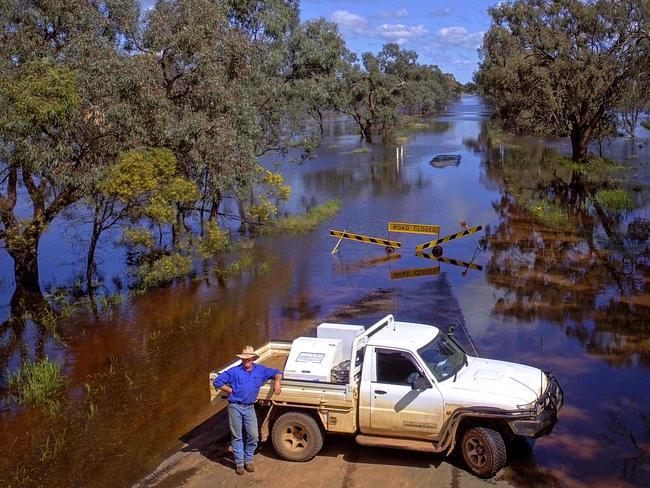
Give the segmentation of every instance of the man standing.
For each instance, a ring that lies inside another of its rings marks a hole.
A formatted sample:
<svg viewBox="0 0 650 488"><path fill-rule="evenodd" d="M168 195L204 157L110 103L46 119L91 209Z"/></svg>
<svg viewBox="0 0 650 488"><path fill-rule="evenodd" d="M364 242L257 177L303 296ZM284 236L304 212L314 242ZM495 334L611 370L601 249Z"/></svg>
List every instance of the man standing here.
<svg viewBox="0 0 650 488"><path fill-rule="evenodd" d="M258 427L256 413L254 407L260 388L268 379L275 378L274 394L279 395L281 391L282 371L253 362L260 357L255 354L252 346L246 346L237 357L241 359L242 363L221 373L213 382L214 387L228 394L229 404L228 409L231 434L231 442L237 474L242 476L245 470L254 473L253 457L258 441Z"/></svg>

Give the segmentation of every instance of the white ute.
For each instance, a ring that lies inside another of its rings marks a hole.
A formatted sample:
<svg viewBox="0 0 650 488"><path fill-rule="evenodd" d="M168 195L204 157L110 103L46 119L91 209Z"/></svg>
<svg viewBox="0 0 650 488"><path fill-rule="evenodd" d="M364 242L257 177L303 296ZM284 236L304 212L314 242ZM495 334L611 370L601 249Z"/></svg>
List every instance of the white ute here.
<svg viewBox="0 0 650 488"><path fill-rule="evenodd" d="M453 339L434 326L397 321L389 314L366 330L362 326L342 324L320 324L316 338L300 338L293 342L271 342L256 350L260 362L284 370L284 376L281 395L273 395L271 381L263 386L258 397L258 405L264 418L263 430L269 426L274 448L281 457L293 461L309 461L321 450L325 432L353 434L358 444L450 454L457 444L468 469L479 477L492 477L504 466L506 459L505 440L516 436L537 437L549 434L557 422L564 395L558 381L549 373L526 365L469 356ZM212 382L218 373L240 362L236 361L209 375L212 403L225 400L227 395L214 389Z"/></svg>

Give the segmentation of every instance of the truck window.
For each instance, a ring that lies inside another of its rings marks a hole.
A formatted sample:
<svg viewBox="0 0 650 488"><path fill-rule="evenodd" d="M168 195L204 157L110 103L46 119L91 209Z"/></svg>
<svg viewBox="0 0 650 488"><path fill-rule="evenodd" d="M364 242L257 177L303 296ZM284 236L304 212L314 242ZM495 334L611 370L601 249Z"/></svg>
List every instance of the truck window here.
<svg viewBox="0 0 650 488"><path fill-rule="evenodd" d="M419 355L422 358L437 381L442 381L456 374L462 367L465 363L465 352L452 340L441 331L430 343L418 350Z"/></svg>
<svg viewBox="0 0 650 488"><path fill-rule="evenodd" d="M413 373L419 373L419 370L412 360L409 354L396 351L384 350L377 349L375 352L376 362L376 370L377 382L382 383L404 385L410 386L407 378Z"/></svg>

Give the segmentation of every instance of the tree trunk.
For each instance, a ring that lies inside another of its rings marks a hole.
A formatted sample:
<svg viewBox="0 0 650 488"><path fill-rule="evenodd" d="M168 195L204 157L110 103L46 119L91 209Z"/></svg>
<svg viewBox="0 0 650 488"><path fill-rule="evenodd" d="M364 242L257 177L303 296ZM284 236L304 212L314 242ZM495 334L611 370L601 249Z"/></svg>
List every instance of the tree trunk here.
<svg viewBox="0 0 650 488"><path fill-rule="evenodd" d="M6 250L12 258L14 262L14 272L17 288L21 288L28 292L36 292L41 293L38 268L38 248L41 235L40 226L36 225L29 225L24 230L19 239L6 243Z"/></svg>
<svg viewBox="0 0 650 488"><path fill-rule="evenodd" d="M366 124L361 126L362 137L365 139L365 142L371 144L372 142L372 136L370 124Z"/></svg>
<svg viewBox="0 0 650 488"><path fill-rule="evenodd" d="M94 264L96 247L100 236L101 231L98 226L96 222L94 222L93 227L91 238L87 254L86 267L86 279L87 291L88 295L93 296L94 294L94 290L92 284L92 277L95 271L95 262Z"/></svg>
<svg viewBox="0 0 650 488"><path fill-rule="evenodd" d="M572 146L572 159L575 161L586 161L588 153L588 145L589 141L588 138L587 133L584 127L575 124L572 128L570 135L570 138Z"/></svg>

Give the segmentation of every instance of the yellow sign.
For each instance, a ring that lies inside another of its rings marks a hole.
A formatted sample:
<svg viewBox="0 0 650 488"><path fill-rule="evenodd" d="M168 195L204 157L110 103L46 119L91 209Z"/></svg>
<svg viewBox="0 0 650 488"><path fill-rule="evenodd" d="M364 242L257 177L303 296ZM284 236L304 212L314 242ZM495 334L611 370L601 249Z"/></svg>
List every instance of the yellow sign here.
<svg viewBox="0 0 650 488"><path fill-rule="evenodd" d="M440 230L440 226L434 225L427 225L406 223L394 222L388 222L388 231L391 232L414 233L421 234L439 234Z"/></svg>
<svg viewBox="0 0 650 488"><path fill-rule="evenodd" d="M436 275L440 273L440 267L427 268L410 269L391 271L390 276L391 279L396 279L409 278L423 276L429 276Z"/></svg>

